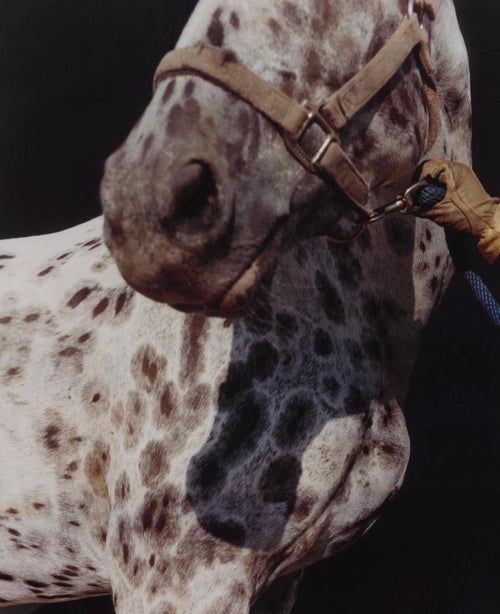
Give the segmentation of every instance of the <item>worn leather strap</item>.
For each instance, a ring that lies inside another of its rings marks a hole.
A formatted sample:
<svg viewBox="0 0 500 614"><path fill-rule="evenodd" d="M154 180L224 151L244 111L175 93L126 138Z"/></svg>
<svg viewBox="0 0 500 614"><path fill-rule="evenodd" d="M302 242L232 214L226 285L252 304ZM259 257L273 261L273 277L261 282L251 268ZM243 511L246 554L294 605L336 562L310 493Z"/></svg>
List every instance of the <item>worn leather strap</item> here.
<svg viewBox="0 0 500 614"><path fill-rule="evenodd" d="M154 79L154 87L167 76L183 74L196 74L235 94L253 106L275 124L281 127L286 133L294 134L300 130L307 118L307 110L285 94L257 76L245 66L235 60L233 55L226 51L204 45L198 45L192 47L173 50L164 57L158 67Z"/></svg>
<svg viewBox="0 0 500 614"><path fill-rule="evenodd" d="M399 70L411 53L419 46L419 60L429 117L429 127L426 152L432 147L439 132L440 120L439 100L433 73L432 61L428 52L428 35L420 25L420 17L416 14L404 18L400 26L377 53L359 73L313 111L297 103L284 93L263 80L236 60L235 56L229 51L202 45L172 51L163 58L158 67L154 79L154 89L164 77L185 74L195 74L216 84L250 104L280 129L290 151L306 169L332 181L342 189L367 220L372 212L368 209L369 187L354 163L342 149L338 133L389 81ZM301 138L312 124L318 124L325 133L325 143L311 161L301 148Z"/></svg>
<svg viewBox="0 0 500 614"><path fill-rule="evenodd" d="M439 117L434 112L435 101L432 94L436 90L431 59L428 53L428 36L426 30L420 27L419 15L415 14L410 17L405 17L399 27L380 50L368 63L364 68L327 99L320 109L326 120L339 131L380 91L399 70L409 56L418 45L420 62L424 80L424 92L426 96L429 109L429 135L426 153L432 146L439 131Z"/></svg>

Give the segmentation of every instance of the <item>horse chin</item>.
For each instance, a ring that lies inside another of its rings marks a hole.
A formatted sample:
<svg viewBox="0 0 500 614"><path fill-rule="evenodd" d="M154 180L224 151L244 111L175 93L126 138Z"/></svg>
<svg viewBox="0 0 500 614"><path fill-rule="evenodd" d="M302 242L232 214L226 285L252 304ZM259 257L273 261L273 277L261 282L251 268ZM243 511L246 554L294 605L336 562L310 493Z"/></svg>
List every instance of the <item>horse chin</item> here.
<svg viewBox="0 0 500 614"><path fill-rule="evenodd" d="M125 280L133 289L147 298L159 303L166 304L176 310L184 313L205 315L210 317L227 318L236 318L243 317L251 312L257 296L264 286L270 283L277 261L278 250L282 240L283 230L278 230L270 239L252 262L220 295L205 302L195 300L188 302L183 302L177 293L167 286L160 284L143 284L127 276L126 270L120 271Z"/></svg>

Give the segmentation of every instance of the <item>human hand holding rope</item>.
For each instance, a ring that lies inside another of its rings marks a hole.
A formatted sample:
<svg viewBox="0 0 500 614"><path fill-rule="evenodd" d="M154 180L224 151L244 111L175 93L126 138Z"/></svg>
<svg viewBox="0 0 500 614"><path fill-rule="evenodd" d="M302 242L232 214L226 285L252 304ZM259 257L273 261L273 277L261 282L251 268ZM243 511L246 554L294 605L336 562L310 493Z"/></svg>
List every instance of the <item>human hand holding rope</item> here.
<svg viewBox="0 0 500 614"><path fill-rule="evenodd" d="M449 230L473 237L477 245L478 252L490 265L500 260L500 199L491 197L485 190L479 179L471 168L463 163L440 160L431 160L424 163L419 170L419 177L421 181L437 182L446 186L446 195L440 202L420 212L419 216L429 219Z"/></svg>

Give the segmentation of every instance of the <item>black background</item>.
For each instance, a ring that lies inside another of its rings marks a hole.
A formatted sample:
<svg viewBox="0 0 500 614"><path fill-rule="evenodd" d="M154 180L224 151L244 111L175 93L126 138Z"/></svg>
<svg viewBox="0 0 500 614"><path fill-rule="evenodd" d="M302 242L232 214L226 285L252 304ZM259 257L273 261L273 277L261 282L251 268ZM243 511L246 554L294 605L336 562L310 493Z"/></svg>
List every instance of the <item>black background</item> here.
<svg viewBox="0 0 500 614"><path fill-rule="evenodd" d="M294 614L318 613L359 614L369 611L384 614L498 614L500 607L500 342L498 333L485 321L459 278L455 278L443 304L429 326L418 361L406 410L413 451L406 482L399 496L368 535L349 550L308 570ZM196 2L169 0L0 0L0 238L34 234L65 228L99 214L98 185L104 160L126 135L150 98L152 73L158 60L173 44ZM491 193L500 194L499 153L500 44L496 24L500 23L500 4L495 0L458 0L456 4L470 54L473 86L475 167ZM69 604L42 608L44 613L108 612L108 601L98 600L83 605Z"/></svg>

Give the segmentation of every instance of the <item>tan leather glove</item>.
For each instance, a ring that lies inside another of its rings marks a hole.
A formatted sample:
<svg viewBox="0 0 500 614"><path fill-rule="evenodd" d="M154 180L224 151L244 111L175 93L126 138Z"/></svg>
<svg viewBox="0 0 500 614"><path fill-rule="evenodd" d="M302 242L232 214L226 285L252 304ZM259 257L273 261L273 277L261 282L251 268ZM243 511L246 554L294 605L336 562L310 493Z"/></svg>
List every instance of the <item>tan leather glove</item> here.
<svg viewBox="0 0 500 614"><path fill-rule="evenodd" d="M471 235L476 239L479 252L491 265L500 258L500 199L491 197L485 190L475 173L470 167L462 163L439 160L430 160L423 164L420 171L420 180L431 178L439 181L446 185L447 189L446 197L429 211L422 213L421 217L429 219L446 228L462 233Z"/></svg>

